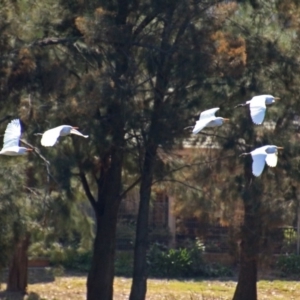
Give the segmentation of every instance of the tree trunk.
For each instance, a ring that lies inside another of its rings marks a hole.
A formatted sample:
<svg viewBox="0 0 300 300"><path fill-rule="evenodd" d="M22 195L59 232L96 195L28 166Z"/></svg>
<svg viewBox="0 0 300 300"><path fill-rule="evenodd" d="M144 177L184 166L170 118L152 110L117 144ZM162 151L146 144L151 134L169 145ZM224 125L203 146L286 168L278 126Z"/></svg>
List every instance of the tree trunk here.
<svg viewBox="0 0 300 300"><path fill-rule="evenodd" d="M130 296L129 300L145 299L147 288L147 262L146 258L148 243L148 230L149 208L151 193L151 188L153 176L153 171L156 158L157 145L153 145L147 149L145 156L142 176L140 188L140 196L139 209L137 221L136 232L136 236L134 254L134 263L133 278Z"/></svg>
<svg viewBox="0 0 300 300"><path fill-rule="evenodd" d="M126 82L126 73L128 70L129 51L130 43L118 43L114 43L115 57L115 72L112 77L115 85L115 93L108 110L115 116L110 120L112 144L110 151L102 160L102 169L100 177L97 181L98 187L98 195L97 200L93 206L96 215L97 227L91 268L88 275L87 284L87 300L113 300L113 294L114 266L116 232L118 211L121 200L122 176L124 149L125 142L124 139L125 131L124 106L129 97L129 93L124 93L124 82ZM117 0L117 10L115 18L115 23L117 27L117 34L127 34L128 36L132 33L126 26L127 19L129 12L128 8L129 4L129 0Z"/></svg>
<svg viewBox="0 0 300 300"><path fill-rule="evenodd" d="M261 203L260 195L261 189L258 182L255 182L250 174L243 195L244 209L245 213L244 222L241 232L242 240L240 246L240 268L237 286L234 295L233 300L257 300L257 263L259 252L259 247L261 235L260 209Z"/></svg>
<svg viewBox="0 0 300 300"><path fill-rule="evenodd" d="M94 243L94 248L92 261L91 268L88 275L87 286L87 300L97 300L101 299L106 300L111 300L113 297L113 288L114 268L115 246L116 227L117 211L115 212L109 209L105 211L104 215L100 216L97 220L97 228L96 235Z"/></svg>
<svg viewBox="0 0 300 300"><path fill-rule="evenodd" d="M157 153L157 149L163 138L159 135L164 129L164 122L162 122L164 115L163 107L165 93L169 80L172 60L172 56L168 50L172 48L169 41L172 31L172 19L176 5L170 5L166 13L165 21L160 46L161 50L159 62L157 66L156 77L156 82L154 90L154 103L149 132L147 140L145 142L145 152L140 189L140 199L136 233L136 237L134 255L134 264L133 277L130 295L130 300L145 300L147 289L147 261L146 259L148 243L148 229L149 207L154 169ZM178 42L186 27L183 21L177 34L176 41L173 46Z"/></svg>
<svg viewBox="0 0 300 300"><path fill-rule="evenodd" d="M27 253L30 242L30 234L27 232L26 236L19 241L14 252L11 263L9 268L9 272L7 286L7 292L17 292L21 294L26 294L27 290L28 278L27 272L28 266L28 253Z"/></svg>
<svg viewBox="0 0 300 300"><path fill-rule="evenodd" d="M109 166L106 172L104 171L101 178L98 181L98 200L94 207L95 210L97 227L94 245L92 262L87 281L87 300L112 300L113 296L114 263L115 253L115 242L116 236L117 216L120 202L121 202L120 194L122 181L122 170L123 152L120 150L114 149L109 157L107 157L106 162ZM119 138L122 140L123 138L120 134Z"/></svg>
<svg viewBox="0 0 300 300"><path fill-rule="evenodd" d="M248 256L244 241L241 242L240 265L240 269L239 273L238 282L233 299L234 300L257 300L257 288L256 284L257 280L257 256L254 257Z"/></svg>

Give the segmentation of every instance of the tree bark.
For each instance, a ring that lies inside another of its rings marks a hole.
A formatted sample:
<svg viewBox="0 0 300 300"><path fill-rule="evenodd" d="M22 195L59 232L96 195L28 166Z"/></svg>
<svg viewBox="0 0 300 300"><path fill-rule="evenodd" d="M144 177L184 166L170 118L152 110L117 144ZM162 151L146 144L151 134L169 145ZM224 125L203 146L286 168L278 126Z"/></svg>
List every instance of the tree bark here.
<svg viewBox="0 0 300 300"><path fill-rule="evenodd" d="M112 211L110 207L102 216L97 217L97 226L96 235L94 243L94 248L92 261L90 270L88 274L87 287L87 300L106 299L113 299L113 288L114 268L115 246L116 226L117 212Z"/></svg>
<svg viewBox="0 0 300 300"><path fill-rule="evenodd" d="M140 188L140 199L136 231L136 237L134 253L134 262L133 279L130 296L129 300L145 299L147 288L147 263L146 256L148 244L148 231L149 209L151 190L152 181L153 177L153 173L156 157L157 145L154 144L146 150L143 168L143 170Z"/></svg>
<svg viewBox="0 0 300 300"><path fill-rule="evenodd" d="M255 227L254 227L252 232L249 226L253 225L253 222L249 220L244 222L244 230L243 239L240 246L240 267L238 281L233 300L257 300L257 261L259 250L259 241L260 235ZM245 214L247 214L246 209L245 210Z"/></svg>
<svg viewBox="0 0 300 300"><path fill-rule="evenodd" d="M172 22L176 5L169 5L166 13L163 30L161 36L160 54L156 72L156 82L154 88L154 103L149 132L148 137L145 142L145 151L140 189L140 197L139 208L136 231L136 236L134 254L134 262L133 277L130 295L130 300L145 300L147 289L147 259L146 259L148 243L148 229L149 209L151 190L158 145L162 142L163 138L160 137L160 133L164 130L164 123L162 120L164 117L164 103L163 101L170 77L171 64L172 64L173 49L179 42L187 26L186 18L180 25L173 45L170 40L174 29Z"/></svg>
<svg viewBox="0 0 300 300"><path fill-rule="evenodd" d="M117 218L118 211L121 200L122 176L124 149L125 122L124 115L124 109L130 93L124 92L124 84L127 79L128 64L130 43L123 39L120 41L111 43L115 52L115 70L111 77L115 85L115 91L108 110L115 116L111 118L110 123L112 129L111 133L112 143L111 148L106 155L102 156L101 172L100 177L97 181L98 187L98 192L97 201L93 200L91 195L87 195L94 209L96 216L97 227L91 268L88 275L87 284L87 300L113 300L113 294L114 265ZM117 11L115 17L115 22L118 34L131 35L131 31L127 29L126 23L129 12L128 8L129 4L128 0L117 0ZM89 189L85 188L86 192Z"/></svg>
<svg viewBox="0 0 300 300"><path fill-rule="evenodd" d="M119 148L117 148L112 151L110 156L106 158L106 163L109 165L107 171L103 171L101 178L98 181L98 201L94 204L94 208L96 216L96 225L97 227L92 259L91 268L88 275L87 284L87 300L112 300L113 296L114 263L115 251L115 245L117 218L118 211L121 199L120 195L122 180L123 153ZM120 144L123 139L122 135L120 135ZM103 169L107 168L103 162Z"/></svg>
<svg viewBox="0 0 300 300"><path fill-rule="evenodd" d="M28 249L30 242L30 234L28 233L18 242L11 261L9 268L9 272L7 284L7 292L17 292L24 295L27 291L28 277L27 273L28 265Z"/></svg>
<svg viewBox="0 0 300 300"><path fill-rule="evenodd" d="M244 204L244 215L245 213L244 222L241 232L240 255L240 267L238 281L234 295L233 300L257 300L257 263L258 259L261 234L260 205L261 207L261 188L258 183L248 171L252 169L250 164L246 173L247 182L242 196Z"/></svg>

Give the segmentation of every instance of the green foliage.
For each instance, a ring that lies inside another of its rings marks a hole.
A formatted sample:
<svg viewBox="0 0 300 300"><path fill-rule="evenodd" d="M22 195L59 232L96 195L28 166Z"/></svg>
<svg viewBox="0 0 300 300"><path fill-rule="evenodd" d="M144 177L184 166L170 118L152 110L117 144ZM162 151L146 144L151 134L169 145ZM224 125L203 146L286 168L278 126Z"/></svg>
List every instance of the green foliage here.
<svg viewBox="0 0 300 300"><path fill-rule="evenodd" d="M293 254L291 255L283 255L279 257L276 263L276 269L280 271L282 276L300 276L300 256L298 255Z"/></svg>
<svg viewBox="0 0 300 300"><path fill-rule="evenodd" d="M279 238L277 235L277 240L275 240L275 242L277 241L281 246L280 253L284 254L287 253L295 253L295 252L297 248L297 231L295 228L291 227L289 228L284 228L281 236Z"/></svg>
<svg viewBox="0 0 300 300"><path fill-rule="evenodd" d="M190 254L187 249L173 249L162 251L157 245L153 245L150 250L148 256L149 268L149 272L150 276L161 278L165 278L165 277L169 278L184 277L188 275L191 268L192 263L192 259Z"/></svg>
<svg viewBox="0 0 300 300"><path fill-rule="evenodd" d="M1 166L0 175L1 186L0 195L0 269L7 266L13 252L14 246L16 242L28 229L28 220L30 217L30 199L22 188L24 184L24 173L25 165L21 160L17 160L18 164L12 164L10 158L4 159L5 165Z"/></svg>
<svg viewBox="0 0 300 300"><path fill-rule="evenodd" d="M217 264L208 264L203 260L202 253L202 246L200 249L198 245L189 248L169 249L162 249L160 245L154 244L150 249L148 255L149 275L153 277L162 278L182 278L205 277L209 277L232 276L232 271L228 268L224 266Z"/></svg>
<svg viewBox="0 0 300 300"><path fill-rule="evenodd" d="M132 249L133 247L135 236L135 224L134 224L131 222L127 222L120 220L117 224L117 248L126 250L127 249Z"/></svg>
<svg viewBox="0 0 300 300"><path fill-rule="evenodd" d="M133 267L133 255L132 251L119 251L116 253L115 264L115 275L118 276L132 277Z"/></svg>
<svg viewBox="0 0 300 300"><path fill-rule="evenodd" d="M92 252L90 249L89 251L85 250L81 250L74 252L69 252L62 264L64 267L69 269L81 271L88 272L90 268L92 257Z"/></svg>
<svg viewBox="0 0 300 300"><path fill-rule="evenodd" d="M44 244L42 242L38 242L31 245L29 252L29 256L35 258L39 257L48 258L51 265L57 267L61 266L67 269L82 271L87 272L89 269L91 263L92 253L91 249L78 248L70 246L64 246L58 243L54 243L48 248L43 247Z"/></svg>
<svg viewBox="0 0 300 300"><path fill-rule="evenodd" d="M157 243L167 245L170 240L171 236L171 234L168 228L162 227L152 227L154 228L149 228L149 240L150 244Z"/></svg>
<svg viewBox="0 0 300 300"><path fill-rule="evenodd" d="M164 246L159 244L153 244L148 253L148 262L149 276L157 278L182 278L205 277L221 277L232 276L232 270L224 266L217 264L209 264L204 261L202 256L203 246L197 243L187 248L173 249L168 249ZM36 257L44 257L49 258L50 264L55 268L85 272L89 271L92 258L92 250L88 249L65 247L55 242L51 248L45 249L41 248L41 244L37 243L31 247L31 256ZM133 270L133 253L131 249L130 251L117 251L115 259L115 275L120 276L131 277Z"/></svg>

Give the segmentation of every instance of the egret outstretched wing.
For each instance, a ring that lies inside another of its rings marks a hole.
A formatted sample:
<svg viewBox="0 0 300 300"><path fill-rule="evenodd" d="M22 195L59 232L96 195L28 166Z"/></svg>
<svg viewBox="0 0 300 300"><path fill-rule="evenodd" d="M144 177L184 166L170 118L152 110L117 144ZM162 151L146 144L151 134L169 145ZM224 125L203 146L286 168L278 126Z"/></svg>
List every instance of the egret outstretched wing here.
<svg viewBox="0 0 300 300"><path fill-rule="evenodd" d="M3 143L3 149L11 147L19 146L19 142L21 134L21 125L19 119L14 119L8 124L6 129L5 131Z"/></svg>
<svg viewBox="0 0 300 300"><path fill-rule="evenodd" d="M73 134L84 137L84 138L88 138L88 135L84 135L77 130L73 128L70 130L71 135L72 134Z"/></svg>
<svg viewBox="0 0 300 300"><path fill-rule="evenodd" d="M277 165L278 158L278 155L276 151L275 153L268 154L266 158L266 163L269 165L267 166L274 167Z"/></svg>
<svg viewBox="0 0 300 300"><path fill-rule="evenodd" d="M213 108L202 112L200 115L199 120L197 121L195 126L192 132L193 134L197 134L199 132L213 120L215 119L215 112L219 110L219 108Z"/></svg>
<svg viewBox="0 0 300 300"><path fill-rule="evenodd" d="M219 110L219 107L215 108L214 108L207 110L203 111L200 115L199 120L207 118L215 117L215 113Z"/></svg>
<svg viewBox="0 0 300 300"><path fill-rule="evenodd" d="M196 121L196 124L194 128L193 129L192 133L195 134L196 134L202 130L210 121L210 119L203 119L205 120Z"/></svg>
<svg viewBox="0 0 300 300"><path fill-rule="evenodd" d="M252 172L254 176L260 176L263 171L265 165L265 161L267 154L259 153L255 153L255 151L253 151L252 156L253 161L252 166Z"/></svg>
<svg viewBox="0 0 300 300"><path fill-rule="evenodd" d="M261 97L254 97L250 102L250 112L253 123L257 124L258 125L262 124L263 121L265 116L266 108L265 99Z"/></svg>
<svg viewBox="0 0 300 300"><path fill-rule="evenodd" d="M61 130L61 126L45 131L42 136L41 143L42 145L46 147L50 147L54 145L56 145L55 144L57 140L60 135Z"/></svg>

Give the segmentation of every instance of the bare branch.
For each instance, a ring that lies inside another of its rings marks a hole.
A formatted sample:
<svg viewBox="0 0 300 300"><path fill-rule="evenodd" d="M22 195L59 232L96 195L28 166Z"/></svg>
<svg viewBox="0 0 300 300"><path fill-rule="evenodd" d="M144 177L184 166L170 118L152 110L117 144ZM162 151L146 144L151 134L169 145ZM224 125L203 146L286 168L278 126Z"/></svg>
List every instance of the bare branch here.
<svg viewBox="0 0 300 300"><path fill-rule="evenodd" d="M26 141L22 139L20 139L21 142L32 149L37 156L45 162L46 169L47 175L47 185L45 188L45 193L43 201L44 201L44 206L46 206L46 202L47 196L51 195L50 194L50 177L59 187L59 184L52 175L50 171L50 162L41 154L39 149L30 144Z"/></svg>
<svg viewBox="0 0 300 300"><path fill-rule="evenodd" d="M132 184L128 186L126 190L125 190L120 194L120 198L122 198L133 188L141 181L141 177L140 177L136 179Z"/></svg>
<svg viewBox="0 0 300 300"><path fill-rule="evenodd" d="M197 133L199 134L206 135L206 136L215 137L227 140L230 138L223 136L222 136L215 134L211 134L207 133L200 131L202 132ZM235 144L240 146L247 147L253 147L253 145L248 145L250 144L243 143L236 141L235 140Z"/></svg>
<svg viewBox="0 0 300 300"><path fill-rule="evenodd" d="M50 165L50 162L41 154L39 149L30 144L26 141L22 139L20 139L21 142L27 146L33 149L33 151L47 164L45 165Z"/></svg>
<svg viewBox="0 0 300 300"><path fill-rule="evenodd" d="M202 192L204 190L199 189L184 182L178 180L172 179L163 179L158 181L157 181L153 183L153 185L158 182L173 182L178 183L187 187L194 190Z"/></svg>
<svg viewBox="0 0 300 300"><path fill-rule="evenodd" d="M12 116L10 115L8 115L6 116L1 119L0 120L0 124L7 121L8 120L12 118Z"/></svg>
<svg viewBox="0 0 300 300"><path fill-rule="evenodd" d="M82 39L82 37L72 37L60 38L52 37L48 37L46 38L45 38L37 40L30 44L30 46L41 46L41 47L45 46L63 44L72 43L77 40L80 39Z"/></svg>
<svg viewBox="0 0 300 300"><path fill-rule="evenodd" d="M183 35L190 22L190 16L188 15L183 22L180 27L178 31L174 42L172 48L172 50L174 50L180 41L180 38L184 36Z"/></svg>
<svg viewBox="0 0 300 300"><path fill-rule="evenodd" d="M217 161L222 160L233 157L235 157L235 155L229 155L222 157L218 157L218 158L202 162L190 164L186 164L177 168L171 170L164 175L164 177L165 177L176 172L181 170L185 168L188 168L203 165L212 163ZM152 183L153 184L158 183L156 182L164 181L164 179L160 179L162 180L157 180Z"/></svg>
<svg viewBox="0 0 300 300"><path fill-rule="evenodd" d="M97 203L94 197L91 192L89 185L84 172L82 171L80 171L79 175L86 195L92 206L95 211L97 211Z"/></svg>
<svg viewBox="0 0 300 300"><path fill-rule="evenodd" d="M156 16L158 14L154 13L153 14L146 16L143 20L137 27L133 33L133 40L135 40L135 39L143 30Z"/></svg>

